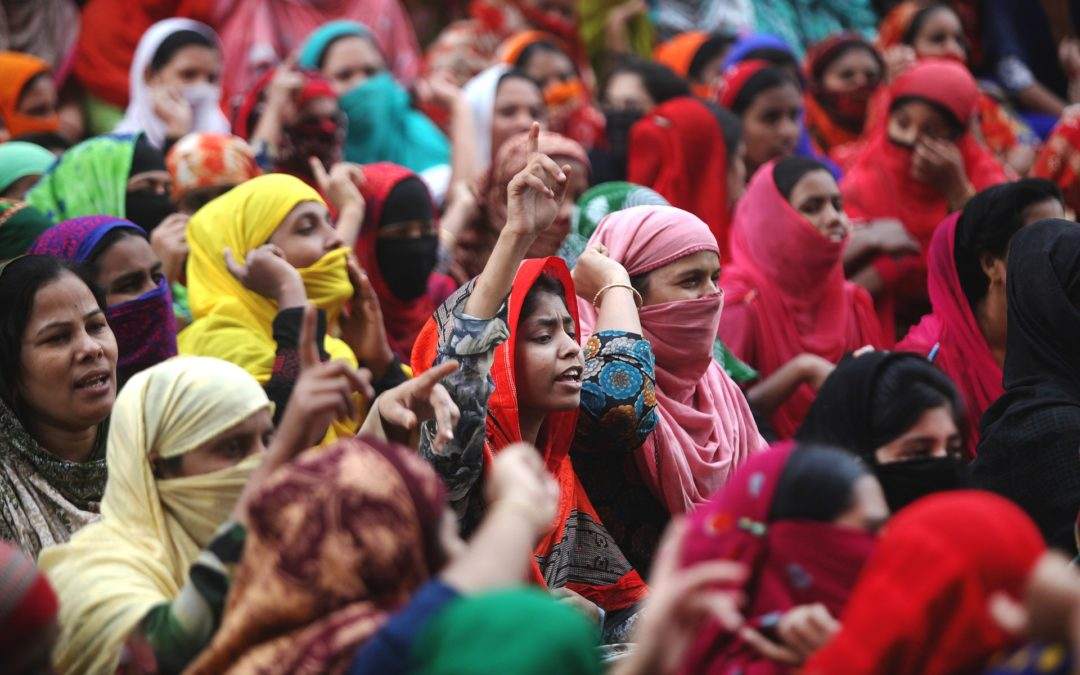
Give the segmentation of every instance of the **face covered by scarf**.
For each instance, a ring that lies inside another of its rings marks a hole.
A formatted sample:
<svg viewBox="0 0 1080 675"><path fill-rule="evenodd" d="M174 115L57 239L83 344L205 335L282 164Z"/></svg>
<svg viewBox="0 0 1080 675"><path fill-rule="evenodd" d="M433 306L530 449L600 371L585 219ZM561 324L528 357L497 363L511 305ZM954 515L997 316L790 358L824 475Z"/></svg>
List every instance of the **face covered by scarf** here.
<svg viewBox="0 0 1080 675"><path fill-rule="evenodd" d="M106 310L107 321L116 338L118 350L117 379L118 388L123 386L134 374L163 361L177 354L176 334L177 328L172 306L172 298L167 281L161 279L155 288L134 299L110 306ZM130 221L109 216L90 216L65 221L48 230L39 237L29 252L33 254L49 255L77 263L86 263L99 259L107 251L99 245L105 237L118 230L130 232L130 236L147 237L145 231Z"/></svg>
<svg viewBox="0 0 1080 675"><path fill-rule="evenodd" d="M271 405L260 385L240 368L216 359L186 357L170 359L133 377L118 395L110 422L107 457L109 480L101 506L102 519L78 532L69 543L46 549L38 562L54 584L61 601L61 632L53 662L60 672L114 672L125 640L151 607L176 599L187 578L189 566L209 543L216 529L227 520L250 475L263 459L255 454L228 468L193 476L159 479L154 476L150 457L177 458L213 440L258 412L270 410Z"/></svg>

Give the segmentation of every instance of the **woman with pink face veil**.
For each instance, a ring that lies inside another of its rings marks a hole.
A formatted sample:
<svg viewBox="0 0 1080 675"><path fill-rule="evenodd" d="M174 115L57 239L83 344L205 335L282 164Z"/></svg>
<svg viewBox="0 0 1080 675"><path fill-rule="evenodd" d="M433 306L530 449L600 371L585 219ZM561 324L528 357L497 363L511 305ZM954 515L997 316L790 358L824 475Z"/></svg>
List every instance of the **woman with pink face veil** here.
<svg viewBox="0 0 1080 675"><path fill-rule="evenodd" d="M624 266L643 302L639 312L642 334L651 343L656 361L655 399L659 423L639 450L625 454L591 452L587 442L577 445L573 461L584 486L624 552L640 569L647 569L660 535L670 516L685 513L707 500L748 457L765 446L743 394L711 355L723 306L723 294L716 285L720 267L718 243L707 225L691 213L669 206L639 206L612 213L600 222L583 257L604 254ZM591 336L604 321L591 304L594 298L582 296L580 283L578 303L583 336ZM595 345L591 337L585 343L586 355ZM614 368L610 375L615 382L621 374ZM586 387L581 396L591 395Z"/></svg>

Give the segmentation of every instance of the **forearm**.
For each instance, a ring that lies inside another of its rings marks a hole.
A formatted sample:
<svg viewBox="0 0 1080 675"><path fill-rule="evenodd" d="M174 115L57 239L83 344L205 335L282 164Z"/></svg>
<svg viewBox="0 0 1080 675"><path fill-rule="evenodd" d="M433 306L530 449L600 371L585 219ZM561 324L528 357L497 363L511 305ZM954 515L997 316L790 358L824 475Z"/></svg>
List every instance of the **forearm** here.
<svg viewBox="0 0 1080 675"><path fill-rule="evenodd" d="M475 287L464 307L464 313L479 319L488 319L494 316L509 294L520 264L536 237L532 235L519 232L512 222L508 222L497 241L486 265L476 281Z"/></svg>
<svg viewBox="0 0 1080 675"><path fill-rule="evenodd" d="M470 541L466 550L449 564L440 575L444 582L464 594L476 593L488 589L503 588L519 584L526 578L535 542L535 531L526 519L532 506L523 502L497 502L491 507Z"/></svg>

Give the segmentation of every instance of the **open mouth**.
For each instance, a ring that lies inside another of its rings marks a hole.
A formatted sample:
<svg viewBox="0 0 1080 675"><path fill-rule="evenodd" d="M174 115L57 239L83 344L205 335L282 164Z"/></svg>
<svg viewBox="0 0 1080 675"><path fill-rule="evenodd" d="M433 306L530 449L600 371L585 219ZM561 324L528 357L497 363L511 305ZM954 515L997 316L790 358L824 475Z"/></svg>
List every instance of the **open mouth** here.
<svg viewBox="0 0 1080 675"><path fill-rule="evenodd" d="M75 389L80 390L98 390L106 388L109 386L111 378L109 372L97 372L86 375L75 382Z"/></svg>

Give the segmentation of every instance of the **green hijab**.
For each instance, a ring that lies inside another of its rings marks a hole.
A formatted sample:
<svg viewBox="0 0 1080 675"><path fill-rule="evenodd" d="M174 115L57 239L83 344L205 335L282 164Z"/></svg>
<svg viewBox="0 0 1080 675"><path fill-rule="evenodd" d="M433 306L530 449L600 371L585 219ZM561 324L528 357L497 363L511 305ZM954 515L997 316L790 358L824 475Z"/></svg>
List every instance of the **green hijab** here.
<svg viewBox="0 0 1080 675"><path fill-rule="evenodd" d="M40 211L27 203L6 199L0 199L0 262L25 254L39 235L47 229L52 226L52 222Z"/></svg>
<svg viewBox="0 0 1080 675"><path fill-rule="evenodd" d="M599 631L578 611L538 590L522 588L488 593L456 600L431 620L414 646L411 672L417 675L501 675L509 673L516 675L599 675L601 671L598 643Z"/></svg>
<svg viewBox="0 0 1080 675"><path fill-rule="evenodd" d="M26 195L26 201L44 213L55 223L80 216L97 215L126 216L125 207L126 192L137 135L107 135L92 138L78 144L66 151L52 167Z"/></svg>
<svg viewBox="0 0 1080 675"><path fill-rule="evenodd" d="M51 152L36 144L19 141L0 143L0 192L6 190L17 181L28 176L44 174L49 167L55 162L56 158Z"/></svg>

